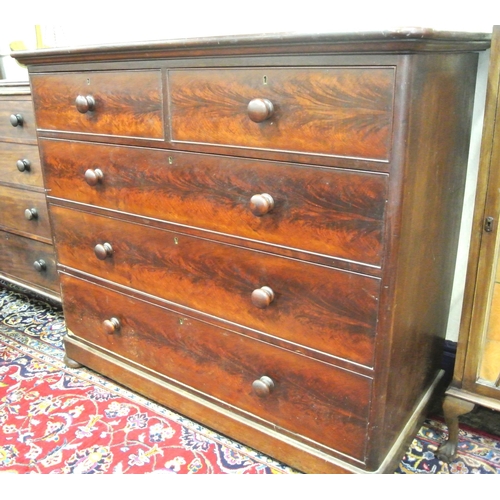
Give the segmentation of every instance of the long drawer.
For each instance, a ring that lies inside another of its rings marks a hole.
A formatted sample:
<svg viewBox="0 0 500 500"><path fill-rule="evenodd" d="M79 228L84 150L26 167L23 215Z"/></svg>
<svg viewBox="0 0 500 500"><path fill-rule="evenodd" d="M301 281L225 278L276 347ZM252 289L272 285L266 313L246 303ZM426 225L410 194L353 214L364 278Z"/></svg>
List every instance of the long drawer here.
<svg viewBox="0 0 500 500"><path fill-rule="evenodd" d="M168 71L171 127L171 137L173 141L222 145L380 160L389 161L391 147L395 77L395 67L320 67L319 68L183 69Z"/></svg>
<svg viewBox="0 0 500 500"><path fill-rule="evenodd" d="M30 145L4 142L0 146L0 182L5 183L14 184L22 186L26 186L43 188L43 179L41 169L38 149L36 145Z"/></svg>
<svg viewBox="0 0 500 500"><path fill-rule="evenodd" d="M33 107L31 100L14 100L9 98L5 99L0 98L0 140L5 140L10 142L31 143L36 144L36 130ZM11 122L11 115L18 117Z"/></svg>
<svg viewBox="0 0 500 500"><path fill-rule="evenodd" d="M9 230L13 230L26 235L43 239L48 242L52 241L51 231L45 195L43 192L37 192L3 186L0 186L0 206L2 213L2 217L0 220L0 226L5 229Z"/></svg>
<svg viewBox="0 0 500 500"><path fill-rule="evenodd" d="M154 139L164 139L163 105L161 73L158 69L148 71L112 71L73 73L39 74L30 75L36 112L37 128L42 129Z"/></svg>
<svg viewBox="0 0 500 500"><path fill-rule="evenodd" d="M237 247L103 216L93 215L51 204L51 213L59 263L162 298L245 327L359 363L369 365L373 362L374 342L377 320L379 285L378 279Z"/></svg>
<svg viewBox="0 0 500 500"><path fill-rule="evenodd" d="M298 165L145 149L41 139L39 144L44 166L45 180L49 195L88 204L142 215L308 252L380 266L383 247L382 234L387 192L387 175L328 168L305 167Z"/></svg>
<svg viewBox="0 0 500 500"><path fill-rule="evenodd" d="M70 276L64 274L60 275L65 304L65 316L68 328L73 334L140 365L268 422L273 428L284 429L302 439L318 442L360 460L364 460L365 438L370 401L371 379L270 345L193 319Z"/></svg>
<svg viewBox="0 0 500 500"><path fill-rule="evenodd" d="M57 295L59 294L59 283L57 274L55 252L52 245L14 234L8 232L0 231L0 274L10 279L45 289L49 290Z"/></svg>

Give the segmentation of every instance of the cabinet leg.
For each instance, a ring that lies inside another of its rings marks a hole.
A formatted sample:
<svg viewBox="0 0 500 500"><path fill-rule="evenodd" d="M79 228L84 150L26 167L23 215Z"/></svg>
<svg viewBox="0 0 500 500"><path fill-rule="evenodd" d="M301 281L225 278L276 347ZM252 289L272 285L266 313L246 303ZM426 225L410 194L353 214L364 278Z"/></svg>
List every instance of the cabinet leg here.
<svg viewBox="0 0 500 500"><path fill-rule="evenodd" d="M83 366L79 363L70 358L65 355L64 358L64 362L68 368L79 368Z"/></svg>
<svg viewBox="0 0 500 500"><path fill-rule="evenodd" d="M449 463L456 457L457 452L459 428L459 421L458 417L467 413L473 410L476 405L472 403L452 396L446 396L443 405L443 409L445 420L449 433L447 441L440 446L436 453L436 457L440 460Z"/></svg>

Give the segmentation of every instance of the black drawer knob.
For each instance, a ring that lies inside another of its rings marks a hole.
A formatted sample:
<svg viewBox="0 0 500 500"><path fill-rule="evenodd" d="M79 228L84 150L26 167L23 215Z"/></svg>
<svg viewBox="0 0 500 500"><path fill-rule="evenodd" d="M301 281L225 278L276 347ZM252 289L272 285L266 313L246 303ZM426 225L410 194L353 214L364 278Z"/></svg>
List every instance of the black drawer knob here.
<svg viewBox="0 0 500 500"><path fill-rule="evenodd" d="M24 122L23 117L21 114L14 114L10 115L10 122L13 127L22 126Z"/></svg>
<svg viewBox="0 0 500 500"><path fill-rule="evenodd" d="M17 169L21 172L30 171L31 165L30 161L26 159L21 159L16 162Z"/></svg>
<svg viewBox="0 0 500 500"><path fill-rule="evenodd" d="M95 109L95 100L92 95L91 97L90 95L86 96L79 95L75 100L75 104L77 109L80 113L84 114Z"/></svg>

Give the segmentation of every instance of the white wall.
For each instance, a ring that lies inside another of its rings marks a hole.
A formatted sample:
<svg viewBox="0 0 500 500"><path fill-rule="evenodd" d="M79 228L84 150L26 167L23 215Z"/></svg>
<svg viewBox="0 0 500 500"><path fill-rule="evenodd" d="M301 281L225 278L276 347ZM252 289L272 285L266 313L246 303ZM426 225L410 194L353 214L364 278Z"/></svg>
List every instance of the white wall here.
<svg viewBox="0 0 500 500"><path fill-rule="evenodd" d="M225 35L280 32L312 32L373 31L405 26L423 26L439 30L478 32L491 32L493 25L500 24L500 1L478 0L466 3L447 0L422 0L412 6L401 0L359 0L351 2L330 0L285 1L257 0L246 2L215 0L201 2L185 1L182 5L144 1L129 3L133 8L126 8L127 2L109 2L89 0L76 6L68 13L68 3L46 0L42 2L14 2L3 8L0 20L0 53L7 79L27 79L27 72L8 56L10 42L22 40L28 49L37 49L34 24L40 24L43 44L53 47ZM458 258L447 336L448 340L457 341L462 304L478 164L489 51L480 56L469 166ZM30 15L39 17L30 21Z"/></svg>

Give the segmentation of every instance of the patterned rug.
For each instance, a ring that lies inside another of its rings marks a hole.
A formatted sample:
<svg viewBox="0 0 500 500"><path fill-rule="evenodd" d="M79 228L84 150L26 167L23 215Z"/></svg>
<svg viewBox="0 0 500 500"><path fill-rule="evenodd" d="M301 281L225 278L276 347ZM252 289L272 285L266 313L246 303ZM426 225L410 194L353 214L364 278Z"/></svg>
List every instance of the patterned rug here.
<svg viewBox="0 0 500 500"><path fill-rule="evenodd" d="M62 339L66 331L62 313L58 306L4 287L0 284L0 473L71 474L166 474L298 474L293 469L146 399L85 368L69 369L63 362ZM427 419L395 473L404 474L500 474L500 438L484 435L469 429L461 429L459 457L449 465L438 461L433 453L446 436L446 427L438 419Z"/></svg>

